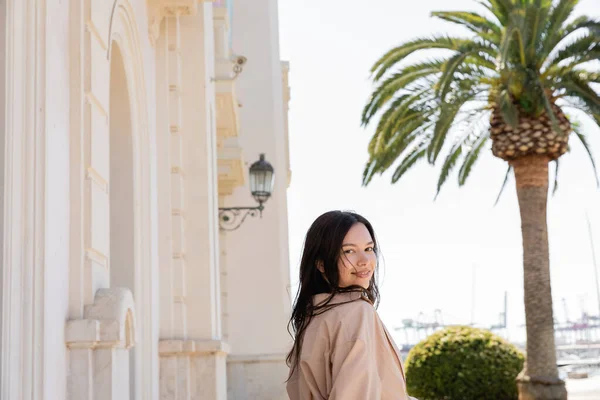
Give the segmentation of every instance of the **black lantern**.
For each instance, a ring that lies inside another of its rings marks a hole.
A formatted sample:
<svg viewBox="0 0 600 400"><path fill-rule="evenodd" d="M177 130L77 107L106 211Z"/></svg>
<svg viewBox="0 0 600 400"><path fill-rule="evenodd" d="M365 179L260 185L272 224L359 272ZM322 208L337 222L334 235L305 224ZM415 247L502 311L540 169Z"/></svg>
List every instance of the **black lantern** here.
<svg viewBox="0 0 600 400"><path fill-rule="evenodd" d="M250 190L252 195L258 204L256 207L237 207L219 208L219 225L221 230L230 231L239 228L244 221L249 215L254 217L258 214L262 219L262 212L264 209L264 204L270 197L272 193L274 185L274 169L270 163L265 160L265 154L260 154L259 160L253 163L249 169L249 180Z"/></svg>
<svg viewBox="0 0 600 400"><path fill-rule="evenodd" d="M251 165L249 172L250 188L252 195L257 202L261 205L268 200L272 193L274 185L274 170L271 164L265 160L265 155L260 153L260 159Z"/></svg>

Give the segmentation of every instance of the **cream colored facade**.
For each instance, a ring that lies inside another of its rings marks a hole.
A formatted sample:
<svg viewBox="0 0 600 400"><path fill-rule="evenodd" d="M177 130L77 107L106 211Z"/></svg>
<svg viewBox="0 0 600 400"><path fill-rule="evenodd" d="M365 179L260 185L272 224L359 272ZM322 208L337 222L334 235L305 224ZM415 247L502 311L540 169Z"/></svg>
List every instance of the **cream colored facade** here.
<svg viewBox="0 0 600 400"><path fill-rule="evenodd" d="M290 311L286 190L290 181L287 124L289 64L279 61L277 0L0 0L0 88L2 220L0 234L2 240L0 400L83 399L285 399L285 354L291 343L286 327ZM248 167L263 153L275 169L275 189L260 218L248 217L236 231L220 230L219 207L256 206L248 188ZM247 60L241 72L233 68L242 55Z"/></svg>

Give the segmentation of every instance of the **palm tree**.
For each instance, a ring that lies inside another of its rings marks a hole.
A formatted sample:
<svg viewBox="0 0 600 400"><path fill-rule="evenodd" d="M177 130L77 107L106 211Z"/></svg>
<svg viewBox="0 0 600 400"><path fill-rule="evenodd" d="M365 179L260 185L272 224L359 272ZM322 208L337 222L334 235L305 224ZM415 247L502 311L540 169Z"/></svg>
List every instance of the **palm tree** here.
<svg viewBox="0 0 600 400"><path fill-rule="evenodd" d="M420 159L435 165L443 149L447 154L441 162L441 171L437 185L437 195L453 169L459 164L458 176L459 186L464 184L483 149L488 149L490 140L493 154L508 163L503 188L514 171L521 217L524 261L524 283L527 338L527 363L518 380L520 399L566 399L565 383L558 378L555 350L546 215L549 180L548 165L553 161L558 171L559 159L567 150L570 135L580 140L595 165L585 136L574 121L563 113L569 109L581 110L600 126L600 97L595 84L600 84L600 75L596 63L600 56L600 21L588 17L570 18L578 0L479 0L483 12L434 12L432 16L460 25L471 33L464 37L436 36L416 39L402 44L383 55L374 65L371 72L376 86L362 114L363 126L378 118L375 132L368 146L369 159L363 173L363 185L368 185L375 174L381 174L395 165L391 182L396 183ZM439 57L406 62L408 55L436 49Z"/></svg>

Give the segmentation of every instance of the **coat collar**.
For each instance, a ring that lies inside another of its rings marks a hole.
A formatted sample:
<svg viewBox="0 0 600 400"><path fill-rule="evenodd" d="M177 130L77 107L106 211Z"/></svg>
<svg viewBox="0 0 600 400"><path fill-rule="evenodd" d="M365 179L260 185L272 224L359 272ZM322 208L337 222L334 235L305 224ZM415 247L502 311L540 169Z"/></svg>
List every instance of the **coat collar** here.
<svg viewBox="0 0 600 400"><path fill-rule="evenodd" d="M351 302L360 299L364 300L372 304L369 299L363 291L357 291L341 292L337 292L328 304L329 305L333 305L343 303ZM313 296L313 305L318 306L323 305L330 297L332 293L321 293Z"/></svg>

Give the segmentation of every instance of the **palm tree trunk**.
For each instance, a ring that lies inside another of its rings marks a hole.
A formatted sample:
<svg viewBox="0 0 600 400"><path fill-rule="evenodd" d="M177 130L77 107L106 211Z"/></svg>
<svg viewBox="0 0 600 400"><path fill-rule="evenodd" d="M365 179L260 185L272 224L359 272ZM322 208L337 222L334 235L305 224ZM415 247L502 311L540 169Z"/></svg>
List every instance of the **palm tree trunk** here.
<svg viewBox="0 0 600 400"><path fill-rule="evenodd" d="M520 211L523 241L524 276L524 294L527 335L527 354L525 366L518 378L519 400L566 400L567 395L564 383L558 376L554 335L553 313L550 278L547 224L546 216L548 189L548 157L541 155L533 155L511 161L515 174Z"/></svg>

